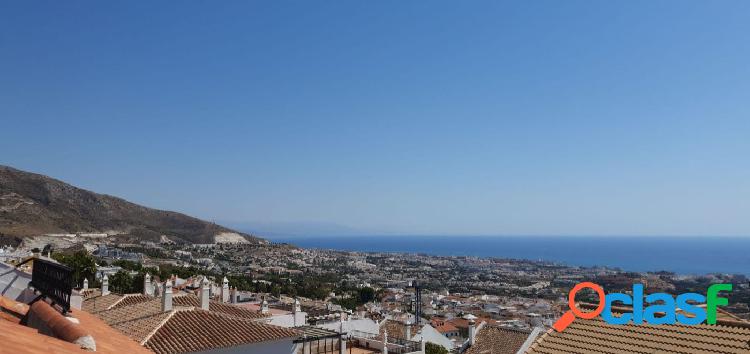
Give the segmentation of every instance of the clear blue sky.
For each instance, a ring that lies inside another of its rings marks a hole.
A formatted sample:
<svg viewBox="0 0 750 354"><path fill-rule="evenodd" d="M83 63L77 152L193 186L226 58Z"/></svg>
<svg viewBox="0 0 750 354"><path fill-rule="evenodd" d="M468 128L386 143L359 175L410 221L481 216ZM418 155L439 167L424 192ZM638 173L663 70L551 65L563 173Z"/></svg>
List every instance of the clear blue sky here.
<svg viewBox="0 0 750 354"><path fill-rule="evenodd" d="M750 235L750 2L744 1L516 1L296 1L185 2L17 1L0 4L0 163L53 176L78 186L159 208L176 210L212 220L267 224L293 222L343 225L362 232L423 234Z"/></svg>

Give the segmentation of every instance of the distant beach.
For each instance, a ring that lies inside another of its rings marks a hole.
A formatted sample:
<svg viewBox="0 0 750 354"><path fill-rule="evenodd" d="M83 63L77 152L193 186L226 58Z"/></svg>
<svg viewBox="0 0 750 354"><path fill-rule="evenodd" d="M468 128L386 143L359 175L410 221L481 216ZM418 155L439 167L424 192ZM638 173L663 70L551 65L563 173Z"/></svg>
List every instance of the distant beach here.
<svg viewBox="0 0 750 354"><path fill-rule="evenodd" d="M728 237L682 237L566 236L398 236L316 236L274 237L268 238L274 242L288 242L301 247L370 252L401 252L451 256L471 256L525 259L551 261L573 266L598 266L617 267L627 271L667 271L684 274L728 273L750 275L750 238Z"/></svg>

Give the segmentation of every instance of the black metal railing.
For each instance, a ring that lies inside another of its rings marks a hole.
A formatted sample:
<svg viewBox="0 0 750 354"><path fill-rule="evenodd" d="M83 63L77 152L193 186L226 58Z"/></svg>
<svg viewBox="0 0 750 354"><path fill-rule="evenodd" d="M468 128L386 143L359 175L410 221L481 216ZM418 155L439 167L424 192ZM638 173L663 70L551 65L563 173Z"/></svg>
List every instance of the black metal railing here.
<svg viewBox="0 0 750 354"><path fill-rule="evenodd" d="M36 257L33 261L32 279L30 285L43 296L51 300L53 304L59 306L64 314L70 310L70 300L72 292L72 269L64 265L44 260Z"/></svg>

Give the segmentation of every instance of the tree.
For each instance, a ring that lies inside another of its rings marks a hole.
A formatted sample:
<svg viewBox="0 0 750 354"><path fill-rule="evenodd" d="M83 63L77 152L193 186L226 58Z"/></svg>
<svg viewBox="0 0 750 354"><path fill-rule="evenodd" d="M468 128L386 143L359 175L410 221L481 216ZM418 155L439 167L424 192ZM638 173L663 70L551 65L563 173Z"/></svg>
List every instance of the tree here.
<svg viewBox="0 0 750 354"><path fill-rule="evenodd" d="M353 297L347 297L345 298L336 298L332 299L332 303L342 306L344 308L351 310L355 310L357 306L357 299Z"/></svg>
<svg viewBox="0 0 750 354"><path fill-rule="evenodd" d="M129 270L135 271L139 271L142 269L142 265L139 263L127 260L116 260L112 262L112 265L117 266L119 266L124 269Z"/></svg>
<svg viewBox="0 0 750 354"><path fill-rule="evenodd" d="M425 345L425 354L448 354L448 350L442 346L431 342L426 342Z"/></svg>
<svg viewBox="0 0 750 354"><path fill-rule="evenodd" d="M88 279L91 283L97 270L95 259L84 250L81 250L71 254L56 253L52 255L52 258L73 269L73 279L74 285L80 287L83 283L83 279Z"/></svg>
<svg viewBox="0 0 750 354"><path fill-rule="evenodd" d="M133 279L128 271L120 270L109 279L109 283L113 291L121 294L130 293L132 288L133 283Z"/></svg>
<svg viewBox="0 0 750 354"><path fill-rule="evenodd" d="M359 302L361 304L365 304L374 300L375 298L375 291L373 288L369 287L364 287L358 290Z"/></svg>
<svg viewBox="0 0 750 354"><path fill-rule="evenodd" d="M144 283L145 273L144 271L139 271L137 274L132 277L132 284L129 292L134 293L143 293L143 287Z"/></svg>

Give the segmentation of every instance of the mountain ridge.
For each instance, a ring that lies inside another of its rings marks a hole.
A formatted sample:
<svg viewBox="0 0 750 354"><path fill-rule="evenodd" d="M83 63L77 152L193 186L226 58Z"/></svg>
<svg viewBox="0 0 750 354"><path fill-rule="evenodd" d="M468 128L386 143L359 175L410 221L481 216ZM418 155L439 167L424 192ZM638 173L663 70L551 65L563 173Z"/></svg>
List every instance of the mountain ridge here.
<svg viewBox="0 0 750 354"><path fill-rule="evenodd" d="M79 234L83 233L117 235L135 240L160 242L166 238L172 241L190 243L213 243L217 241L246 240L252 243L268 243L264 239L177 212L155 209L140 205L115 196L89 191L45 175L24 171L8 166L0 165L0 236L21 238L51 234Z"/></svg>

